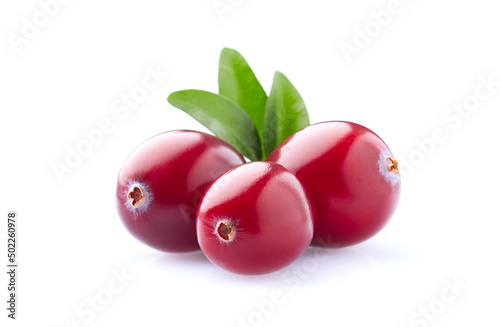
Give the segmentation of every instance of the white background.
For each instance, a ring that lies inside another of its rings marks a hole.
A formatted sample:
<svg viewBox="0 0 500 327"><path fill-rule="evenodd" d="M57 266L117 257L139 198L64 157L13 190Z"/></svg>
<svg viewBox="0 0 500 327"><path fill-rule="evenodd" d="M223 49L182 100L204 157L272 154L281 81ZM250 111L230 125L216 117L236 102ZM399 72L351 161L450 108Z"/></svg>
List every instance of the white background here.
<svg viewBox="0 0 500 327"><path fill-rule="evenodd" d="M500 82L500 6L493 1L460 1L400 0L397 13L378 30L372 13L387 9L391 1L298 1L232 0L232 9L219 16L211 0L181 1L67 1L45 22L40 2L32 1L3 1L0 6L1 172L0 202L2 262L6 262L6 217L9 209L19 212L19 287L18 320L6 319L7 275L2 273L0 289L2 326L246 326L491 326L500 324L497 312L500 304L499 226L499 124L500 86L496 85L484 100L473 100L481 78ZM361 123L382 136L405 167L402 197L397 211L389 225L372 239L352 247L316 253L312 248L294 264L277 273L259 276L240 276L226 272L208 262L200 252L178 255L160 253L139 243L124 230L115 210L114 194L117 173L125 157L142 141L158 133L175 129L207 130L185 114L167 104L168 93L188 87L217 91L218 56L223 47L237 48L248 61L268 93L274 70L283 71L304 97L312 121L345 120ZM101 119L110 119L114 128L60 181L52 168L55 161L64 165L69 150L85 139L84 132L98 128ZM141 84L149 66L169 73L128 115L112 111L113 104ZM462 115L448 111L465 102L476 106ZM347 60L340 45L356 45L357 49ZM436 129L445 135L438 143L428 143ZM356 31L372 28L368 42ZM41 26L34 31L25 26L36 18ZM97 309L89 309L88 301L98 297ZM114 276L123 273L131 279L121 283ZM418 142L426 143L426 154L419 149Z"/></svg>

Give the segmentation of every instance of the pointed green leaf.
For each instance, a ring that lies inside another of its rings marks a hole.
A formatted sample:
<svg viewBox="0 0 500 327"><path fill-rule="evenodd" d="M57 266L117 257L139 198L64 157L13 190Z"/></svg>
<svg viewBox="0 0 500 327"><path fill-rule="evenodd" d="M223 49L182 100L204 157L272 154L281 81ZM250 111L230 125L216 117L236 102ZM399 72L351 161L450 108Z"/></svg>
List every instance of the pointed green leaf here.
<svg viewBox="0 0 500 327"><path fill-rule="evenodd" d="M303 99L295 88L287 78L281 73L277 71L274 76L272 87L267 103L266 109L264 131L264 145L267 156L284 140L289 136L310 124L308 114Z"/></svg>
<svg viewBox="0 0 500 327"><path fill-rule="evenodd" d="M201 90L182 90L170 94L168 98L169 103L187 113L210 130L218 137L230 144L242 154L251 160L261 160L261 145L259 136L256 127L250 118L240 107L224 96Z"/></svg>
<svg viewBox="0 0 500 327"><path fill-rule="evenodd" d="M263 129L267 96L265 91L257 79L254 73L246 61L240 53L233 49L225 48L220 52L218 84L219 82L219 94L226 96L237 104L247 113L254 123L261 137Z"/></svg>

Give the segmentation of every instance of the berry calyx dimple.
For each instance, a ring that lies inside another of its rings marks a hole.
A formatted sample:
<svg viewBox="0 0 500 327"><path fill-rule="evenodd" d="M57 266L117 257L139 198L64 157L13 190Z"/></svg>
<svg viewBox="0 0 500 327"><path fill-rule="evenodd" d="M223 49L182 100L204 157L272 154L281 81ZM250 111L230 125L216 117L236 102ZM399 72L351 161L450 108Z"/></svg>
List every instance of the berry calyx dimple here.
<svg viewBox="0 0 500 327"><path fill-rule="evenodd" d="M390 157L387 157L386 159L386 163L387 171L391 173L398 174L399 174L398 163L396 160Z"/></svg>
<svg viewBox="0 0 500 327"><path fill-rule="evenodd" d="M227 242L231 241L233 238L235 233L235 229L233 224L230 221L224 220L218 223L216 227L216 233L219 238L224 241Z"/></svg>
<svg viewBox="0 0 500 327"><path fill-rule="evenodd" d="M146 198L144 190L143 190L140 186L136 185L132 187L127 196L130 204L135 208L139 207L144 203Z"/></svg>

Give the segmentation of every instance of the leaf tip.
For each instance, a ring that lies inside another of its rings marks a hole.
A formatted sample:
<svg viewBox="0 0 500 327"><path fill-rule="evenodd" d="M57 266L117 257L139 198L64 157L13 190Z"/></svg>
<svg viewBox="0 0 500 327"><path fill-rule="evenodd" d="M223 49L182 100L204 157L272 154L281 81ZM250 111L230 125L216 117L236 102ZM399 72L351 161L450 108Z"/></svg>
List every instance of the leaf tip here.
<svg viewBox="0 0 500 327"><path fill-rule="evenodd" d="M174 102L175 102L175 98L178 91L176 91L171 93L170 93L167 98L167 101L172 105L174 105L173 101Z"/></svg>

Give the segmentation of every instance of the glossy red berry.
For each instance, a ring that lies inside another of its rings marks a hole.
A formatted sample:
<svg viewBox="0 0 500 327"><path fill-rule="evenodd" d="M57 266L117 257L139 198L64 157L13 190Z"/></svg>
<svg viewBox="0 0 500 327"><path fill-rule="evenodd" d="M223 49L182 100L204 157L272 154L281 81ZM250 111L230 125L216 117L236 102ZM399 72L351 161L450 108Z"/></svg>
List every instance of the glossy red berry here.
<svg viewBox="0 0 500 327"><path fill-rule="evenodd" d="M117 206L120 218L129 232L141 241L154 248L170 252L185 252L199 249L196 237L195 223L197 207L204 192L213 181L231 168L244 163L243 157L233 148L225 142L211 135L193 131L173 131L154 136L137 147L126 160L119 173L116 192Z"/></svg>
<svg viewBox="0 0 500 327"><path fill-rule="evenodd" d="M297 132L288 138L269 155L268 160L278 162L295 173L298 178L310 193L316 209L316 223L314 240L312 244L333 247L352 245L368 239L384 227L394 212L400 195L400 178L397 161L385 143L372 131L358 124L339 121L330 121L309 126Z"/></svg>
<svg viewBox="0 0 500 327"><path fill-rule="evenodd" d="M299 257L311 243L314 229L314 212L309 197L301 184L293 174L279 164L267 162L250 162L228 172L215 181L209 188L201 201L197 216L197 234L201 249L210 261L219 266L234 273L245 274L259 274L271 272L284 267Z"/></svg>

